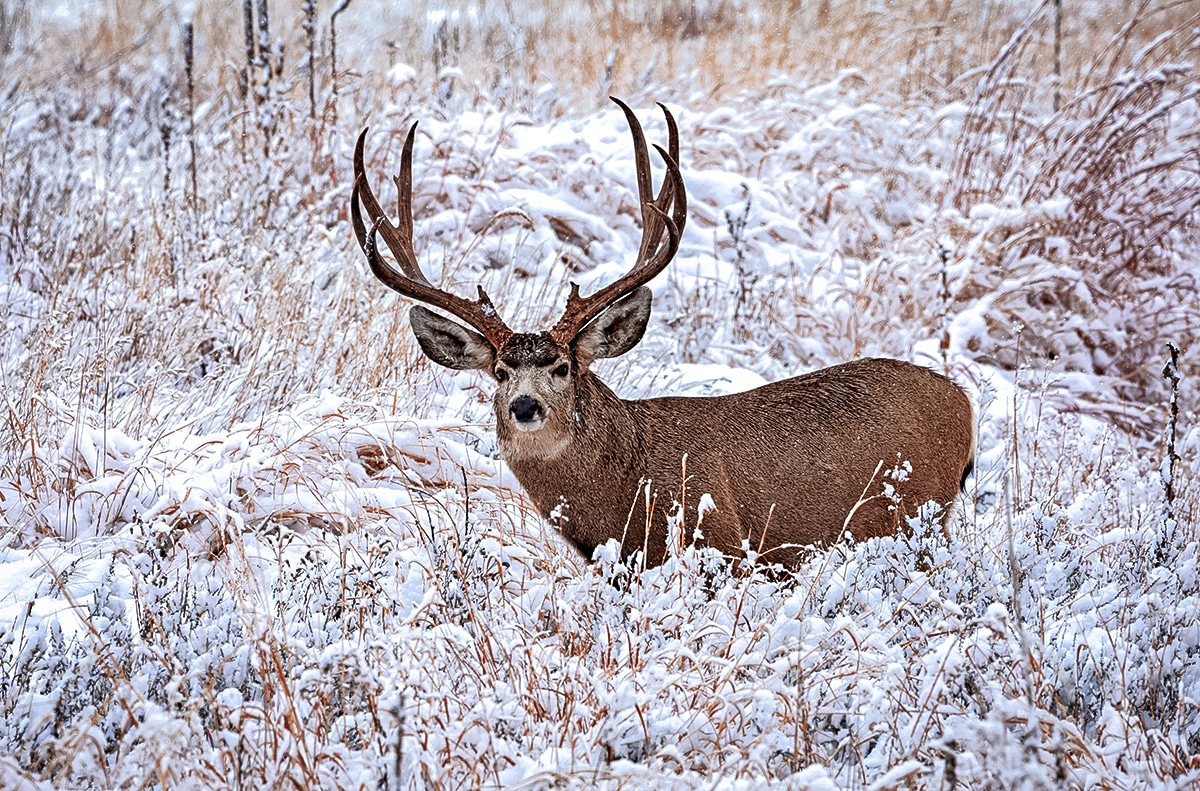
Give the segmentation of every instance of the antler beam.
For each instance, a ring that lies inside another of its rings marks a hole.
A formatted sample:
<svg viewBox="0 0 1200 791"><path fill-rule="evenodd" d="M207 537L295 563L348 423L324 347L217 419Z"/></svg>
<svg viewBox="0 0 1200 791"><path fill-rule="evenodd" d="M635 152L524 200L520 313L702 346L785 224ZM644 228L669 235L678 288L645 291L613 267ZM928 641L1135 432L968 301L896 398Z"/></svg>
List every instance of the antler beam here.
<svg viewBox="0 0 1200 791"><path fill-rule="evenodd" d="M666 175L657 197L653 197L651 172L647 147L642 128L632 110L616 97L609 97L624 111L633 139L639 198L642 208L643 234L638 256L630 270L621 278L587 297L581 297L578 285L572 282L565 312L549 334L558 343L566 344L573 340L584 327L608 307L646 283L666 268L677 252L686 220L687 205L685 187L678 166L679 149L677 125L669 110L659 102L666 119L669 135L667 152L658 146L654 146L666 164Z"/></svg>
<svg viewBox="0 0 1200 791"><path fill-rule="evenodd" d="M477 330L497 349L502 348L514 333L503 321L482 286L478 287L479 299L472 301L433 286L420 269L413 245L412 186L412 155L417 124L413 123L408 133L403 149L400 173L393 178L398 190L398 225L392 224L371 189L364 169L364 146L369 127L364 129L357 140L354 157L354 182L351 204L351 217L355 234L373 272L384 284L403 295L443 310L459 318ZM376 240L377 235L382 237L399 267L399 271L384 262L379 253ZM364 222L360 207L360 200L371 222L369 233Z"/></svg>

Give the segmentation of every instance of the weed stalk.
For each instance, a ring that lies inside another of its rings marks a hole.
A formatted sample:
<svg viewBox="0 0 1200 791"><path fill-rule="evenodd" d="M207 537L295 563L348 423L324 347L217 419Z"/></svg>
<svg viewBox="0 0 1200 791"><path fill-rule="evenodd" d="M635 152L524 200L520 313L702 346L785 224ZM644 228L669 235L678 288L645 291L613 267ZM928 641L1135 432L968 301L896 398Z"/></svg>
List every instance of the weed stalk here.
<svg viewBox="0 0 1200 791"><path fill-rule="evenodd" d="M1179 407L1178 402L1180 378L1178 367L1178 349L1173 342L1166 343L1168 357L1161 374L1170 382L1170 395L1168 405L1168 414L1165 432L1165 452L1160 471L1164 494L1163 516L1156 554L1156 560L1161 565L1165 565L1171 558L1176 541L1177 525L1174 512L1175 490L1175 464L1179 457L1176 451L1176 443Z"/></svg>
<svg viewBox="0 0 1200 791"><path fill-rule="evenodd" d="M190 181L191 190L190 204L194 212L198 210L198 199L195 128L194 75L194 32L193 23L189 21L184 25L184 43L185 65L188 111L188 133Z"/></svg>

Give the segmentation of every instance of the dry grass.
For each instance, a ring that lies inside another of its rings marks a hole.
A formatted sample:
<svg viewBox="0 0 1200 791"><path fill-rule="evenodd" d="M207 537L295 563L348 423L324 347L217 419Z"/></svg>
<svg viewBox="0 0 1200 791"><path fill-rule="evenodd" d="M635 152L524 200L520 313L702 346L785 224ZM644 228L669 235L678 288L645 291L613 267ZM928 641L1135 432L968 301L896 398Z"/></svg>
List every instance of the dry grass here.
<svg viewBox="0 0 1200 791"><path fill-rule="evenodd" d="M1052 110L1050 6L1030 20L1010 2L635 3L436 7L354 2L338 21L339 104L329 78L328 7L321 10L316 119L310 119L300 6L272 5L284 66L262 101L239 97L242 17L233 3L197 9L195 141L189 138L177 7L104 0L74 27L37 19L30 4L0 1L0 182L3 369L0 373L0 559L8 572L0 631L0 785L35 788L667 787L1126 787L1194 783L1198 769L1196 594L1195 379L1185 347L1174 508L1180 529L1162 565L1147 551L1164 532L1158 465L1162 418L1160 341L1195 339L1195 81L1168 66L1195 58L1194 3L1065 5L1062 110ZM729 568L692 549L641 575L608 555L589 565L541 524L497 459L485 390L475 377L434 370L416 349L400 306L363 271L346 223L348 149L363 119L372 118L371 167L394 167L403 129L421 118L415 195L423 259L446 284L484 283L517 326L533 326L563 301L565 279L602 276L636 244L632 195L597 108L609 92L678 102L692 203L685 249L656 298L656 323L643 346L604 373L627 394L724 387L677 364L694 362L775 377L862 354L887 353L945 366L979 397L979 471L949 537L938 531L824 550L792 576ZM561 196L572 212L529 208L529 223L496 222L517 189ZM384 76L398 62L416 67L415 79Z"/></svg>
<svg viewBox="0 0 1200 791"><path fill-rule="evenodd" d="M719 101L746 91L756 93L775 78L802 83L849 68L859 72L870 90L937 104L972 96L975 76L1019 30L1029 28L1025 77L1038 82L1054 72L1053 8L1047 2L1031 17L1028 7L1004 1L885 3L873 0L743 2L736 0L548 4L538 0L517 0L507 3L413 3L401 5L355 0L337 20L343 43L339 79L355 94L360 79L370 82L397 62L415 66L418 83L430 93L470 104L482 96L501 107L528 108L548 103L542 88L551 87L555 113L601 108L610 93L636 98L664 85L689 102ZM173 5L99 0L70 26L43 25L23 3L2 3L3 34L16 63L32 57L33 69L9 69L9 81L18 76L27 88L69 80L104 80L112 68L139 71L167 57L182 66L182 23L194 21L200 62L197 84L202 95L235 94L245 54L239 4L201 4L190 21ZM1195 10L1193 2L1143 3L1139 12L1122 4L1064 4L1060 64L1063 85L1069 94L1088 82L1097 62L1122 62L1154 40L1159 30L1184 29ZM275 7L271 23L289 73L303 71L307 63L302 7ZM318 15L320 94L329 98L329 9ZM298 80L290 89L298 105L308 98ZM1139 23L1122 30L1132 16Z"/></svg>
<svg viewBox="0 0 1200 791"><path fill-rule="evenodd" d="M973 300L988 294L992 342L978 349L987 359L1014 369L1021 351L1030 360L1062 360L1068 369L1106 376L1126 403L1161 400L1165 391L1156 367L1169 340L1190 346L1197 330L1185 307L1197 300L1197 283L1185 260L1198 240L1200 208L1200 141L1173 120L1188 117L1197 94L1193 69L1178 58L1200 47L1195 31L1200 9L1192 8L1194 15L1178 27L1162 30L1155 40L1132 55L1127 41L1102 53L1069 100L1046 119L1046 92L1028 78L1032 30L1016 35L982 79L958 140L946 203L974 220L959 219L947 224L946 235L977 260L957 298ZM1145 25L1155 16L1144 5L1134 24ZM1140 430L1153 431L1161 420L1156 413ZM1025 328L1021 343L1014 341L1013 327Z"/></svg>

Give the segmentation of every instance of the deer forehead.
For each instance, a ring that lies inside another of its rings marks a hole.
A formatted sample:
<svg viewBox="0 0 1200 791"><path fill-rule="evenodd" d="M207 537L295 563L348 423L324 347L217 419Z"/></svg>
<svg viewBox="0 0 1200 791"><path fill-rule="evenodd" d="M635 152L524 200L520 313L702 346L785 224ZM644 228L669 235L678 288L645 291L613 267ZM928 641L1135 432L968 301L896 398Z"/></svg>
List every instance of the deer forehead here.
<svg viewBox="0 0 1200 791"><path fill-rule="evenodd" d="M530 367L548 367L568 354L568 350L553 341L548 333L518 333L513 335L499 352L498 358L504 365L515 368Z"/></svg>

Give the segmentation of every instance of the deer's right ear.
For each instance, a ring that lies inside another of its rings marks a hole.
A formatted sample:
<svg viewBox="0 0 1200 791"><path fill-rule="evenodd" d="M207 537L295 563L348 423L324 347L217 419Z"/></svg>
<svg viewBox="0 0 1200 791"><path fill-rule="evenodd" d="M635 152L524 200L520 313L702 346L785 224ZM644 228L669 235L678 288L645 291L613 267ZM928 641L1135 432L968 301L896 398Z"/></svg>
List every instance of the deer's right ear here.
<svg viewBox="0 0 1200 791"><path fill-rule="evenodd" d="M643 286L634 291L631 295L613 304L586 326L574 340L578 364L587 368L595 359L617 357L632 349L643 337L651 314L652 294L649 288Z"/></svg>
<svg viewBox="0 0 1200 791"><path fill-rule="evenodd" d="M481 335L468 329L421 306L414 306L410 312L410 324L422 350L433 361L443 366L457 370L490 369L493 362L494 350L490 343Z"/></svg>

